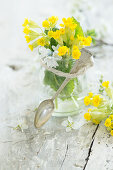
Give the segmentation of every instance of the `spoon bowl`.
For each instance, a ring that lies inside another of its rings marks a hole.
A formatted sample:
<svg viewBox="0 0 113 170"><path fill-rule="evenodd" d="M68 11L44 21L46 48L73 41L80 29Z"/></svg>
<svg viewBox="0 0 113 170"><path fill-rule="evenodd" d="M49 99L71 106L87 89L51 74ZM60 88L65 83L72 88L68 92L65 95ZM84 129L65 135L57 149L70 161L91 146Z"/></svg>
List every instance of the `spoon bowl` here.
<svg viewBox="0 0 113 170"><path fill-rule="evenodd" d="M34 120L34 124L36 128L39 128L40 127L48 121L51 116L52 113L54 109L54 104L52 99L47 99L49 100L43 100L45 101L41 102L36 112L35 119Z"/></svg>

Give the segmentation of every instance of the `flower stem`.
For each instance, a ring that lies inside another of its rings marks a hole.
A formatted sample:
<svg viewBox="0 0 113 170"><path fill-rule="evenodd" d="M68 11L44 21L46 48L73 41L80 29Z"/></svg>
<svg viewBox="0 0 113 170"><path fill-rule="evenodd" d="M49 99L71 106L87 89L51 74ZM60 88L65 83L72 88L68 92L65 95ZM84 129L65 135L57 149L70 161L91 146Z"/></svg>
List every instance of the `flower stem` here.
<svg viewBox="0 0 113 170"><path fill-rule="evenodd" d="M55 100L55 108L58 109L58 101L56 97Z"/></svg>

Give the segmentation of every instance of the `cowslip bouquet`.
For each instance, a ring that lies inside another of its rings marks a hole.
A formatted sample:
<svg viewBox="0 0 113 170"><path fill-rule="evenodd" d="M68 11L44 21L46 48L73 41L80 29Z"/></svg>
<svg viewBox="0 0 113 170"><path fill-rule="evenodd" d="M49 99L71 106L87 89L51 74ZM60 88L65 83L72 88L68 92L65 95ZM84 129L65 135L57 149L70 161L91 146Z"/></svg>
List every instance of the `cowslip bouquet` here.
<svg viewBox="0 0 113 170"><path fill-rule="evenodd" d="M99 90L101 93L95 95L91 92L90 91L89 95L84 98L84 103L86 106L90 106L90 108L88 108L88 112L84 114L84 118L88 121L92 121L93 123L98 124L102 121L104 121L104 125L105 125L108 131L110 131L110 132L113 137L113 90L109 85L109 81L104 81L106 82L102 82L101 89Z"/></svg>
<svg viewBox="0 0 113 170"><path fill-rule="evenodd" d="M86 37L85 38L84 33L80 24L74 17L64 18L62 19L62 23L57 26L58 18L59 17L53 16L48 18L42 22L42 26L40 26L36 23L33 21L26 18L23 25L24 29L23 32L25 33L25 37L29 47L32 51L36 48L38 48L39 53L39 57L43 58L44 63L49 67L53 67L60 71L69 73L75 61L80 58L81 54L81 49L85 47L86 46L90 46L92 41L92 39L90 36ZM58 76L51 72L47 70L45 70L44 83L45 85L49 85L56 92L63 82L65 78L63 77ZM65 95L66 96L70 96L72 93L76 83L76 86L80 86L77 78L75 78L71 80L70 81L62 91L61 94Z"/></svg>

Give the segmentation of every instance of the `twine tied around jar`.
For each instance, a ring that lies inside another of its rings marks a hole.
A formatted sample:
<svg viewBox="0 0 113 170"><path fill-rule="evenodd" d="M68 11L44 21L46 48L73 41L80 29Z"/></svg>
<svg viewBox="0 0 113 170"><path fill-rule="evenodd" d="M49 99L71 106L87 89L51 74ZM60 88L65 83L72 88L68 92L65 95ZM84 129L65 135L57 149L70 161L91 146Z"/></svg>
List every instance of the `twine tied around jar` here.
<svg viewBox="0 0 113 170"><path fill-rule="evenodd" d="M59 76L67 78L72 79L84 73L89 67L93 66L94 62L93 61L92 53L90 51L83 48L81 51L81 54L80 59L76 60L76 68L75 66L73 71L72 69L70 73L66 73L58 70L54 68L48 67L44 62L42 58L40 61L41 65L46 69L51 72Z"/></svg>

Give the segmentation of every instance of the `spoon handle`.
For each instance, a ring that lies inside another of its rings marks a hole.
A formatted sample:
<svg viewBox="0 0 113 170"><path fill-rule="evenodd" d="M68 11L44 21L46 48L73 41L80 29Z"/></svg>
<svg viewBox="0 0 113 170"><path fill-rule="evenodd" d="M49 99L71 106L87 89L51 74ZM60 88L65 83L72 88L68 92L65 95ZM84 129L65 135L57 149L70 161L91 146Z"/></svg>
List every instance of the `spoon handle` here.
<svg viewBox="0 0 113 170"><path fill-rule="evenodd" d="M70 78L66 78L60 87L52 98L53 101L60 93L70 80Z"/></svg>

